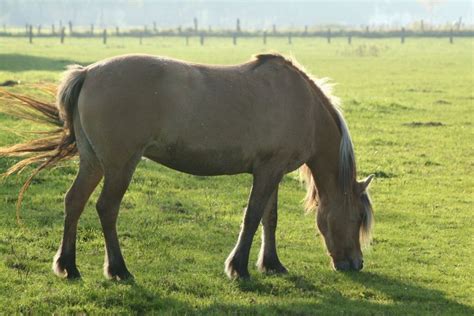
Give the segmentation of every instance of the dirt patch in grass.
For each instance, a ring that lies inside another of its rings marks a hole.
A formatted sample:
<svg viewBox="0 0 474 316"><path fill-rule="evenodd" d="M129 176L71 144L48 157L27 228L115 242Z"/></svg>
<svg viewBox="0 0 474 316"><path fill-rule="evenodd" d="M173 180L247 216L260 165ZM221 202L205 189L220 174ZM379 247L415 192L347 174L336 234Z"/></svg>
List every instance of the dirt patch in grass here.
<svg viewBox="0 0 474 316"><path fill-rule="evenodd" d="M12 80L7 80L1 83L0 84L1 87L9 87L14 86L20 83L18 82L20 81Z"/></svg>
<svg viewBox="0 0 474 316"><path fill-rule="evenodd" d="M441 90L426 88L420 89L410 88L405 91L411 92L428 93L443 93L443 91Z"/></svg>
<svg viewBox="0 0 474 316"><path fill-rule="evenodd" d="M396 176L392 173L383 171L376 171L372 173L375 175L375 178L384 178L386 179L395 177Z"/></svg>
<svg viewBox="0 0 474 316"><path fill-rule="evenodd" d="M440 105L447 105L451 104L451 102L441 99L437 100L433 103L435 104Z"/></svg>
<svg viewBox="0 0 474 316"><path fill-rule="evenodd" d="M402 124L405 126L416 127L434 127L445 126L445 124L444 123L435 121L421 122L413 121L415 122L406 123Z"/></svg>
<svg viewBox="0 0 474 316"><path fill-rule="evenodd" d="M384 178L386 179L396 177L396 175L392 173L383 171L378 170L380 171L367 172L363 172L361 175L361 177L366 177L373 174L377 180L377 178L379 179Z"/></svg>

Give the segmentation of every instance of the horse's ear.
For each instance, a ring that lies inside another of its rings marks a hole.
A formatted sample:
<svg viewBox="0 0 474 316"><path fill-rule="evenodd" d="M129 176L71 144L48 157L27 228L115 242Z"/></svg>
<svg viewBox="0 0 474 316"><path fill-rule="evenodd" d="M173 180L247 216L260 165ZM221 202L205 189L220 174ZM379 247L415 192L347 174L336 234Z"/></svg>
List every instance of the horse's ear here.
<svg viewBox="0 0 474 316"><path fill-rule="evenodd" d="M358 194L362 194L368 187L375 176L376 175L372 174L367 177L367 178L360 182L357 182L357 192Z"/></svg>

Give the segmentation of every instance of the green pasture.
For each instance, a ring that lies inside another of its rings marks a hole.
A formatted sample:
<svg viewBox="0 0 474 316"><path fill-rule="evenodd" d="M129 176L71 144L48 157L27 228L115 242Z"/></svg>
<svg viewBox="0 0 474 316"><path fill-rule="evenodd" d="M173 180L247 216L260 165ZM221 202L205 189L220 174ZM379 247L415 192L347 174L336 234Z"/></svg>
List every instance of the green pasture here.
<svg viewBox="0 0 474 316"><path fill-rule="evenodd" d="M281 183L278 240L280 258L291 273L283 276L261 275L254 267L260 243L258 233L251 254L251 281L229 281L223 272L225 260L236 240L251 181L250 175L227 177L200 177L183 174L147 161L140 164L122 204L119 222L119 234L128 267L135 276L135 282L111 282L102 277L104 242L95 207L98 189L88 204L79 224L77 261L83 280L71 282L57 278L51 271L51 263L60 241L63 221L63 196L75 175L77 162L40 174L26 195L22 211L24 226L18 226L15 219L15 202L25 174L0 181L0 314L103 314L155 313L176 314L417 314L474 315L474 225L473 221L474 157L473 101L474 97L473 38L456 39L452 45L447 39L408 39L402 46L399 39L353 39L351 46L345 39L334 39L330 45L323 39L294 38L291 46L285 38L269 38L266 46L261 39L239 39L236 47L230 39L209 38L201 47L198 38L191 38L187 47L184 38L144 38L141 46L136 38L110 37L106 46L98 39L67 38L63 46L58 39L35 39L32 45L24 38L0 38L0 82L17 79L21 84L6 89L48 99L32 85L39 83L56 83L66 65L73 63L86 64L111 56L129 53L147 53L206 63L227 64L245 62L253 54L272 50L294 56L310 72L319 77L331 77L336 84L335 93L342 98L345 113L354 141L360 178L375 173L376 179L371 186L376 222L372 246L365 253L365 269L359 273L337 273L332 270L323 243L315 227L315 214L305 215L300 202L305 193L294 174L287 175ZM0 147L30 136L21 132L41 128L0 114ZM16 160L0 157L0 174Z"/></svg>

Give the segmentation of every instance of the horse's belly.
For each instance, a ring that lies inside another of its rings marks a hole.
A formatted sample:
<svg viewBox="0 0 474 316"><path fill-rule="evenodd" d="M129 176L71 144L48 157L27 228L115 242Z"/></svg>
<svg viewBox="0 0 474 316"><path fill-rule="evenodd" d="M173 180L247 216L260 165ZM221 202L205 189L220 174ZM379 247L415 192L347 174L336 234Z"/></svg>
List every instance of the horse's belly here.
<svg viewBox="0 0 474 316"><path fill-rule="evenodd" d="M252 162L243 157L241 150L237 149L216 150L208 149L195 149L177 146L178 145L152 145L147 147L144 153L145 157L173 169L183 172L195 175L207 176L218 175L226 175L244 173L251 173Z"/></svg>

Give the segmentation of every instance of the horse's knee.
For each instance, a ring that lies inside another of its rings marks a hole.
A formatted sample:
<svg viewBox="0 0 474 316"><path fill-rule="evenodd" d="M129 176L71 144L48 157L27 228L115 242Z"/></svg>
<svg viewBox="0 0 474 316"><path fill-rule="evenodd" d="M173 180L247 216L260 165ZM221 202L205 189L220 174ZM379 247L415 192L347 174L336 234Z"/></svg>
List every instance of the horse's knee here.
<svg viewBox="0 0 474 316"><path fill-rule="evenodd" d="M104 213L107 207L107 203L101 198L100 197L96 204L96 211L98 212L99 216Z"/></svg>
<svg viewBox="0 0 474 316"><path fill-rule="evenodd" d="M77 203L77 197L76 190L73 188L69 189L66 194L64 199L64 203L66 215L72 211L72 210L76 208L74 207Z"/></svg>
<svg viewBox="0 0 474 316"><path fill-rule="evenodd" d="M115 226L116 221L118 214L118 210L119 206L114 203L112 203L103 198L99 198L98 202L96 204L96 210L99 216L103 229L107 229Z"/></svg>
<svg viewBox="0 0 474 316"><path fill-rule="evenodd" d="M83 195L85 194L79 190L81 189L73 186L66 194L64 199L64 203L65 213L67 217L71 216L76 217L80 216L87 200L87 196Z"/></svg>

